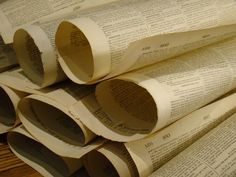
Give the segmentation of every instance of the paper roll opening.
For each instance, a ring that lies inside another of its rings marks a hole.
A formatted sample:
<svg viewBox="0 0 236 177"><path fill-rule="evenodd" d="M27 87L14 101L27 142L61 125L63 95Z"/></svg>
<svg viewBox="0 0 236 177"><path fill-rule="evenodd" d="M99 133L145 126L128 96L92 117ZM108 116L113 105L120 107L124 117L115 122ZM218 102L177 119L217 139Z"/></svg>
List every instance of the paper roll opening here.
<svg viewBox="0 0 236 177"><path fill-rule="evenodd" d="M56 107L52 106L51 104L34 99L31 98L27 98L22 101L19 106L19 110L20 110L22 116L37 126L40 127L49 133L61 140L70 144L72 144L77 146L81 146L85 144L85 136L83 131L81 127L68 115L61 110Z"/></svg>
<svg viewBox="0 0 236 177"><path fill-rule="evenodd" d="M60 63L64 71L68 76L70 78L74 81L78 83L79 79L80 83L84 83L88 82L92 80L94 76L94 64L92 50L88 40L82 31L70 22L62 22L59 26L57 31L55 40L58 51L63 59L64 64L63 62L59 60Z"/></svg>
<svg viewBox="0 0 236 177"><path fill-rule="evenodd" d="M69 174L69 170L66 164L62 158L51 151L41 144L34 140L22 134L15 132L9 132L8 135L8 142L11 148L16 154L17 155L21 157L22 156L27 159L28 159L27 162L31 161L36 163L37 164L38 164L45 169L54 176L66 176ZM36 170L40 170L38 169L36 168ZM31 165L31 163L28 164Z"/></svg>
<svg viewBox="0 0 236 177"><path fill-rule="evenodd" d="M43 125L46 128L54 135L67 142L71 144L78 145L80 146L84 144L85 140L85 137L83 132L77 123L72 120L69 116L60 110L46 103L36 100L31 99L31 107L36 115L38 119Z"/></svg>
<svg viewBox="0 0 236 177"><path fill-rule="evenodd" d="M0 123L1 123L7 126L13 126L16 120L16 115L14 106L9 96L6 92L1 86L0 88L0 99L1 97L0 106Z"/></svg>
<svg viewBox="0 0 236 177"><path fill-rule="evenodd" d="M93 177L98 177L96 176L103 177L111 177L109 176L115 177L119 177L119 175L117 171L108 158L106 158L106 156L101 153L97 151L92 151L86 155L86 164L88 169L86 170L88 171L90 176Z"/></svg>
<svg viewBox="0 0 236 177"><path fill-rule="evenodd" d="M41 53L38 47L35 43L34 40L27 31L23 29L20 29L15 32L14 36L14 40L13 44L19 63L23 70L26 75L34 82L39 85L42 85L44 78L44 70L41 55Z"/></svg>
<svg viewBox="0 0 236 177"><path fill-rule="evenodd" d="M103 110L105 111L116 125L117 126L132 130L136 130L137 133L144 133L142 134L150 133L156 125L158 119L157 114L157 107L155 102L151 96L146 89L132 82L127 81L118 79L114 79L112 80L103 82L99 84L96 88L96 97Z"/></svg>

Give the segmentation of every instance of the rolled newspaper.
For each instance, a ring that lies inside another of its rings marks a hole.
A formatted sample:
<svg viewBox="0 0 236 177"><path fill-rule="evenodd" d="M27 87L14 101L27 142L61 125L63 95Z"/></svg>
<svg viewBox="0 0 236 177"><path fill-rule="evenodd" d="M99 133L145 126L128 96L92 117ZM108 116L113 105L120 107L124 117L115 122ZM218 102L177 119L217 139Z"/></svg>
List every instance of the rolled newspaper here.
<svg viewBox="0 0 236 177"><path fill-rule="evenodd" d="M227 120L230 116L234 114L236 110L236 94L234 93L229 95L195 111L163 129L149 136L139 140L125 143L109 142L96 150L89 152L84 158L84 164L91 177L101 176L102 177L116 176L125 177L138 176L147 177L157 170L181 152L214 128L223 122Z"/></svg>
<svg viewBox="0 0 236 177"><path fill-rule="evenodd" d="M133 161L131 157L125 147L122 143L113 142L109 142L98 149L90 152L84 157L84 164L90 176L93 177L97 176L102 177L110 177L108 176L117 177L135 177L139 176L137 170Z"/></svg>
<svg viewBox="0 0 236 177"><path fill-rule="evenodd" d="M235 78L236 64L235 66L236 46L236 37L222 42L202 48L151 66L125 74L109 80L99 83L96 88L96 98L104 111L109 115L111 119L104 120L100 120L106 127L111 129L116 134L123 136L124 134L138 138L144 137L170 124L197 109L209 103L228 92L236 88Z"/></svg>
<svg viewBox="0 0 236 177"><path fill-rule="evenodd" d="M57 31L55 40L58 51L61 57L58 59L64 71L69 78L75 82L81 84L90 84L105 79L133 70L156 63L163 60L209 44L235 35L236 11L236 2L228 1L225 3L218 3L208 0L204 3L199 3L198 8L194 8L196 4L195 0L185 1L179 1L175 0L164 3L160 1L151 0L147 1L140 1L131 0L127 1L119 1L99 7L89 11L84 11L79 18L63 21L59 26Z"/></svg>
<svg viewBox="0 0 236 177"><path fill-rule="evenodd" d="M18 63L15 53L15 50L14 52L12 44L5 44L0 34L0 72L6 71L7 70L17 65Z"/></svg>
<svg viewBox="0 0 236 177"><path fill-rule="evenodd" d="M57 88L52 91L47 93L35 94L29 96L22 99L18 106L18 114L20 119L25 127L29 130L31 134L35 137L43 144L51 150L56 153L62 156L70 157L79 158L88 152L102 145L106 141L102 138L98 137L81 122L79 118L76 117L71 113L69 108L74 104L81 101L81 100L92 92L94 92L94 86L82 86L69 82L59 84Z"/></svg>
<svg viewBox="0 0 236 177"><path fill-rule="evenodd" d="M8 87L4 85L0 84L0 96L1 100L0 105L0 134L4 133L8 131L20 123L20 121L16 113L17 107L18 104L21 99L27 95L27 93L21 92Z"/></svg>
<svg viewBox="0 0 236 177"><path fill-rule="evenodd" d="M44 176L53 177L57 176L60 177L70 176L79 170L82 166L82 164L81 159L75 159L62 157L54 153L40 143L39 143L22 125L18 127L9 132L7 137L8 143L11 149L15 155Z"/></svg>
<svg viewBox="0 0 236 177"><path fill-rule="evenodd" d="M73 18L77 18L80 14L80 10L85 10L92 7L112 2L113 0L87 0L82 2L81 3L81 7L67 13L59 14L42 19L31 25L22 27L15 32L14 37L13 43L20 66L22 67L25 74L35 83L41 87L45 87L66 79L67 78L61 68L57 60L60 57L55 46L55 36L56 30L60 23L64 20Z"/></svg>

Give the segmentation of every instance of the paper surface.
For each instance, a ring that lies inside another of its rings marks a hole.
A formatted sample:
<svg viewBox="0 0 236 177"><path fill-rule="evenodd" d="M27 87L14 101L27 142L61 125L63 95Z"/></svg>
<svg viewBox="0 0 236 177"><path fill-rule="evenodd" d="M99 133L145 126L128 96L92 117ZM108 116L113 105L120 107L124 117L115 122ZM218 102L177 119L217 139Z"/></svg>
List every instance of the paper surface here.
<svg viewBox="0 0 236 177"><path fill-rule="evenodd" d="M139 134L139 137L143 137L155 131L164 127L173 122L210 102L231 90L235 88L235 52L236 42L235 38L219 43L193 51L158 64L119 76L110 80L99 83L96 88L96 97L103 110L110 116L111 120L101 122L118 134L123 135L133 131L133 134Z"/></svg>
<svg viewBox="0 0 236 177"><path fill-rule="evenodd" d="M85 167L90 175L92 176L107 177L134 177L138 176L138 174L134 163L129 154L122 143L110 142L108 142L108 143L96 150L88 153L85 157Z"/></svg>
<svg viewBox="0 0 236 177"><path fill-rule="evenodd" d="M232 0L225 2L208 0L204 3L199 0L183 1L167 1L141 0L139 1L120 1L105 5L83 13L80 18L65 21L60 24L56 34L56 45L61 56L59 61L63 69L69 78L75 82L81 84L85 83L90 84L104 78L107 78L127 71L145 66L190 50L204 46L215 41L225 39L225 32L229 30L225 27L219 31L210 29L220 27L227 25L235 25L236 2ZM137 46L143 46L133 52L132 45ZM150 45L142 45L144 39ZM205 34L197 30L206 30ZM164 38L163 34L171 35ZM190 32L190 34L184 33L180 32ZM191 37L196 35L196 39ZM137 51L140 55L135 54ZM196 31L191 34L194 29ZM181 33L179 37L177 33ZM205 39L209 37L209 41ZM236 29L230 28L234 31Z"/></svg>
<svg viewBox="0 0 236 177"><path fill-rule="evenodd" d="M236 93L233 94L197 110L177 121L171 125L141 140L138 140L133 142L125 143L127 149L135 162L137 168L139 172L139 175L144 177L149 175L159 168L168 161L186 148L213 128L224 121L236 111Z"/></svg>
<svg viewBox="0 0 236 177"><path fill-rule="evenodd" d="M38 141L29 134L25 128L22 125L18 127L9 132L8 137L8 143L11 149L16 155L18 157L37 171L44 176L69 176L81 168L82 164L80 159L74 159L61 157L57 155L38 142Z"/></svg>
<svg viewBox="0 0 236 177"><path fill-rule="evenodd" d="M5 85L9 87L22 92L31 93L39 93L40 91L39 92L40 87L35 84L30 80L26 77L21 68L17 67L15 67L0 74L0 83Z"/></svg>
<svg viewBox="0 0 236 177"><path fill-rule="evenodd" d="M159 169L153 173L150 177L161 177L178 176L184 173L186 177L187 176L193 176L200 177L209 175L214 177L221 176L235 176L235 155L236 157L235 150L235 138L236 134L235 129L236 122L235 119L235 114L229 118L221 124L208 133L203 137L189 147Z"/></svg>
<svg viewBox="0 0 236 177"><path fill-rule="evenodd" d="M81 86L68 82L66 82L57 89L54 90L45 94L35 94L27 97L21 101L18 107L19 109L18 113L21 120L24 126L42 143L50 149L56 153L62 156L72 157L79 158L88 152L102 145L106 140L99 138L95 138L96 136L93 132L86 127L82 122L71 114L69 110L70 106L74 104L87 95L94 91L94 86Z"/></svg>
<svg viewBox="0 0 236 177"><path fill-rule="evenodd" d="M24 0L12 0L10 1L5 1L1 3L0 8L0 18L1 24L0 28L1 34L6 44L7 43L12 43L13 39L13 35L16 30L22 27L26 26L44 18L48 18L49 15L62 15L71 12L76 9L82 9L102 4L108 2L105 0L56 0L52 1L48 0L30 1Z"/></svg>
<svg viewBox="0 0 236 177"><path fill-rule="evenodd" d="M66 77L59 64L57 60L60 57L55 46L55 42L54 41L57 28L62 21L67 19L76 18L80 16L80 11L85 10L94 6L98 6L104 4L112 2L113 0L106 1L102 0L92 1L94 0L88 0L84 1L80 1L80 4L83 4L81 8L77 8L71 12L50 16L46 18L38 20L37 22L33 24L28 26L24 26L20 28L14 33L14 37L13 44L19 63L23 70L26 75L35 83L41 87L45 87L66 79Z"/></svg>
<svg viewBox="0 0 236 177"><path fill-rule="evenodd" d="M3 41L1 35L0 36L0 72L2 72L8 70L10 68L16 66L18 62L16 58L15 53L11 44L6 45Z"/></svg>
<svg viewBox="0 0 236 177"><path fill-rule="evenodd" d="M8 131L19 124L20 122L20 121L16 113L18 102L19 104L20 99L28 95L26 93L20 92L10 88L4 85L0 84L0 96L1 100L0 105L0 134L4 133Z"/></svg>

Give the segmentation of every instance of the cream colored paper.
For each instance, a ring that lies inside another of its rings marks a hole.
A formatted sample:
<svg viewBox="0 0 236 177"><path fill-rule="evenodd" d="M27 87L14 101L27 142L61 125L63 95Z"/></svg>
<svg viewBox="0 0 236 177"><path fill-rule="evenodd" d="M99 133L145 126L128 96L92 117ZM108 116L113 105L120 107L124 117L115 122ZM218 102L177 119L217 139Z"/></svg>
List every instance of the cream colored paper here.
<svg viewBox="0 0 236 177"><path fill-rule="evenodd" d="M120 127L115 124L114 121L111 116L102 110L101 106L99 105L97 101L94 93L88 95L70 107L70 113L75 117L78 119L91 130L96 134L104 137L104 138L120 142L120 141L124 142L139 139L141 138L139 134L136 134L132 131L128 132L130 131L126 128L125 133L121 133L119 132L124 132L123 127Z"/></svg>
<svg viewBox="0 0 236 177"><path fill-rule="evenodd" d="M14 89L22 92L31 93L40 93L39 89L41 88L35 84L30 80L26 77L21 68L17 67L16 67L2 73L0 73L0 83Z"/></svg>
<svg viewBox="0 0 236 177"><path fill-rule="evenodd" d="M15 53L13 49L11 44L6 45L6 43L5 45L0 35L0 72L2 72L8 70L10 68L16 66L18 62L16 58Z"/></svg>
<svg viewBox="0 0 236 177"><path fill-rule="evenodd" d="M17 106L20 100L21 99L27 95L26 93L20 92L3 85L0 84L0 100L1 98L0 107L0 134L4 133L8 131L20 123L20 121L16 113Z"/></svg>
<svg viewBox="0 0 236 177"><path fill-rule="evenodd" d="M18 157L37 171L44 176L52 176L50 177L57 176L61 176L61 177L65 176L69 176L80 169L82 165L81 161L80 159L76 159L61 157L57 155L38 142L38 141L29 134L25 128L22 125L18 127L9 132L8 137L8 143L11 149L16 155Z"/></svg>
<svg viewBox="0 0 236 177"><path fill-rule="evenodd" d="M21 29L17 31L14 37L14 43L13 43L19 62L19 63L23 70L26 75L36 84L40 87L45 87L66 79L66 77L62 71L57 61L58 56L54 48L50 42L48 38L46 33L38 26L31 26Z"/></svg>
<svg viewBox="0 0 236 177"><path fill-rule="evenodd" d="M45 87L65 79L66 77L59 64L57 60L59 56L60 57L55 47L55 43L54 42L56 30L58 26L62 21L66 19L77 18L80 14L79 12L88 8L112 2L112 0L106 1L103 0L95 1L94 2L90 0L90 3L83 2L83 8L77 9L73 12L62 15L52 16L52 17L41 20L34 24L20 28L15 32L14 37L13 43L17 56L20 65L23 69L24 73L34 82L41 87Z"/></svg>
<svg viewBox="0 0 236 177"><path fill-rule="evenodd" d="M195 111L162 130L157 132L150 136L144 139L132 142L125 143L125 145L135 163L138 170L140 176L145 177L149 175L159 168L171 159L202 136L210 130L219 124L233 114L236 110L236 93L233 94L206 106L196 111Z"/></svg>
<svg viewBox="0 0 236 177"><path fill-rule="evenodd" d="M184 116L214 100L229 91L235 88L235 73L236 39L232 38L223 42L210 46L196 50L152 66L141 69L98 84L96 88L96 97L103 110L112 118L104 122L106 127L109 128L119 135L124 135L132 137L136 133L138 139L162 128ZM114 135L108 138L114 140ZM120 136L119 141L123 141ZM134 141L133 137L129 139Z"/></svg>
<svg viewBox="0 0 236 177"><path fill-rule="evenodd" d="M229 118L221 124L208 133L203 137L194 143L174 158L152 174L150 177L159 177L180 176L183 174L186 176L197 176L195 177L210 176L214 177L223 176L227 176L231 177L235 176L236 163L235 162L236 157L235 148L236 143L235 142L236 133L235 129L236 123L236 113Z"/></svg>
<svg viewBox="0 0 236 177"><path fill-rule="evenodd" d="M81 99L89 94L94 91L94 86L81 86L68 82L66 82L61 86L57 89L46 94L37 94L31 95L27 97L21 101L18 107L18 114L24 126L42 143L50 149L56 153L62 156L72 157L79 158L88 152L98 147L103 144L105 140L96 136L95 134L82 124L80 120L72 115L69 110L70 106L77 102Z"/></svg>
<svg viewBox="0 0 236 177"><path fill-rule="evenodd" d="M136 42L131 43L124 55L124 60L121 61L114 70L109 73L103 80L123 73L137 69L154 64L161 61L187 52L198 48L206 46L213 43L236 35L235 30L236 25L228 25L219 27L200 30L196 30L187 32L166 34L167 35L159 35L152 37L146 38L142 40L134 41Z"/></svg>
<svg viewBox="0 0 236 177"><path fill-rule="evenodd" d="M85 167L91 177L97 177L95 176L104 177L137 177L138 175L136 167L129 154L122 143L110 142L108 142L108 143L98 149L88 153L85 157Z"/></svg>
<svg viewBox="0 0 236 177"><path fill-rule="evenodd" d="M69 78L75 82L81 84L95 82L103 78L107 78L128 70L142 67L174 55L179 54L224 38L224 30L218 33L209 28L222 27L226 25L235 25L236 2L232 0L223 3L219 0L215 1L208 0L203 2L199 0L183 1L169 1L141 0L136 2L128 1L120 1L84 13L81 18L69 20L61 23L56 34L56 45L61 56L59 61L63 69ZM138 56L131 51L132 45L137 46L142 46L138 51ZM192 30L202 30L205 29L205 34L196 32L191 33ZM182 38L182 33L178 36L172 34L179 32L191 32L189 33L184 33L184 38ZM153 45L142 45L143 40ZM160 34L167 34L166 39ZM160 51L152 50L152 48L160 49ZM200 35L195 38L191 35ZM203 38L209 38L209 41ZM223 28L228 31L227 27ZM158 48L155 44L160 45Z"/></svg>
<svg viewBox="0 0 236 177"><path fill-rule="evenodd" d="M46 18L50 15L50 16L57 15L57 16L66 14L79 9L83 9L95 6L102 4L107 3L107 0L56 0L52 1L48 0L40 0L36 1L28 0L12 0L8 1L5 1L0 4L0 22L1 20L0 32L6 44L7 43L13 43L13 35L16 30L22 27L26 26L35 22L41 19ZM109 0L110 3L113 0Z"/></svg>

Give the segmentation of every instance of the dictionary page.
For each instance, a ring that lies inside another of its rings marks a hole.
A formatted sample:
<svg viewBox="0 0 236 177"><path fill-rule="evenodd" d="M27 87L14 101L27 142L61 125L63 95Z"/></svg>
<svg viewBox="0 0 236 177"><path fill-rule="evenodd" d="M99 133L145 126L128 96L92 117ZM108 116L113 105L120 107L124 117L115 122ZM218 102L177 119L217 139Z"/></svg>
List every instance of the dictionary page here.
<svg viewBox="0 0 236 177"><path fill-rule="evenodd" d="M175 36L171 41L169 36L165 41L159 42L164 39L162 37L153 39L149 38L149 45L144 45L136 51L139 53L145 54L145 56L140 55L135 57L131 55L135 52L129 52L129 47L132 48L133 42L138 42L133 45L142 45L142 39L144 39L162 34L193 31L221 27L227 25L234 25L236 21L236 2L232 0L223 3L219 0L215 1L208 0L203 2L199 0L182 1L172 0L168 1L142 0L137 1L120 1L105 5L83 13L80 18L69 20L62 22L58 28L55 39L58 50L62 58L58 58L60 63L67 76L76 83L89 83L94 82L110 74L115 75L120 73L120 67L124 67L126 71L132 69L139 68L153 63L168 57L199 47L206 45L208 36L211 42L222 39L224 35L213 31L209 32L205 31L205 34L196 32L192 35L187 33L184 38ZM162 51L157 55L157 50ZM197 38L192 38L195 34ZM181 49L177 49L179 44ZM183 39L182 44L179 42ZM229 30L225 26L226 31ZM154 57L149 55L156 55ZM162 57L155 57L159 55ZM164 48L165 50L159 50Z"/></svg>
<svg viewBox="0 0 236 177"><path fill-rule="evenodd" d="M193 112L179 120L167 127L157 132L152 135L141 140L125 143L127 149L135 163L138 170L140 176L144 177L148 176L190 145L220 123L235 113L236 109L236 93L233 94L206 106L199 109Z"/></svg>
<svg viewBox="0 0 236 177"><path fill-rule="evenodd" d="M103 111L107 113L110 117L109 124L104 125L111 129L118 134L124 135L125 134L138 134L143 137L166 126L223 95L236 87L235 77L236 67L235 62L236 50L236 37L223 42L199 49L154 65L119 76L110 80L99 83L96 88L96 98L101 106ZM101 122L106 124L106 121Z"/></svg>
<svg viewBox="0 0 236 177"><path fill-rule="evenodd" d="M11 0L9 1L5 1L0 4L0 18L1 24L0 29L0 33L3 38L5 43L13 43L13 38L14 32L21 27L26 26L35 22L49 15L62 15L71 12L76 9L82 9L87 8L92 6L96 6L107 2L107 0L52 0L40 0L36 1L32 0ZM108 0L111 1L113 0Z"/></svg>
<svg viewBox="0 0 236 177"><path fill-rule="evenodd" d="M235 174L236 165L235 161L236 157L235 148L236 143L235 141L236 133L235 129L236 123L236 113L222 123L193 144L178 155L159 169L153 173L150 177L160 177L179 176L183 175L187 177L193 176L197 177L208 176L216 177L225 176L233 177L236 173Z"/></svg>
<svg viewBox="0 0 236 177"><path fill-rule="evenodd" d="M82 167L82 163L80 159L75 159L62 157L57 155L38 142L38 141L29 134L25 128L22 125L18 127L9 132L7 137L8 143L10 147L14 154L30 166L36 170L41 174L44 176L52 176L50 177L56 176L61 177L65 176L69 176L80 169Z"/></svg>

